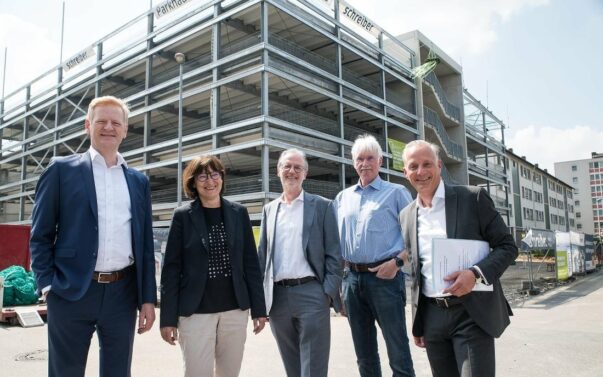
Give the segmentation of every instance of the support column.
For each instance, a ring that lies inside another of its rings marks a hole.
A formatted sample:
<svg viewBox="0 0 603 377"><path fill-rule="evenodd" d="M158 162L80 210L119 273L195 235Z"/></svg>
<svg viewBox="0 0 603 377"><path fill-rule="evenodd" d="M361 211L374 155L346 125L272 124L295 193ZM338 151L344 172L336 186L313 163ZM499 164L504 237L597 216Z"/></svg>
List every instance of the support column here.
<svg viewBox="0 0 603 377"><path fill-rule="evenodd" d="M382 97L387 103L387 97L385 77L385 72L383 68L385 64L385 60L384 55L380 53L379 56L382 67L380 67L380 75L382 90ZM389 126L387 121L384 121L384 129L385 147L384 152L389 154L388 133L388 128ZM383 49L383 32L380 32L379 35L378 45L381 50ZM391 162L393 164L390 158L386 160L385 168L389 170ZM386 119L387 117L387 106L383 104L383 114ZM386 177L387 181L390 181L390 174L387 172Z"/></svg>
<svg viewBox="0 0 603 377"><path fill-rule="evenodd" d="M151 163L151 152L145 150L151 145L151 134L152 122L151 111L146 111L144 115L143 126L143 148L145 148L143 155L143 164L145 165ZM144 107L148 109L152 102L151 94L149 94L149 90L152 86L153 68L153 56L149 55L145 62L145 92L147 93L144 98ZM152 34L154 27L154 13L149 13L147 17L147 36ZM147 37L146 50L148 52L154 47L154 43L151 38ZM148 177L151 175L148 169L143 172Z"/></svg>
<svg viewBox="0 0 603 377"><path fill-rule="evenodd" d="M211 89L210 106L211 129L215 132L219 126L221 121L220 110L220 87L215 87ZM212 62L215 63L220 59L221 27L221 23L215 23L212 27L212 40L211 44ZM212 70L212 80L214 83L220 79L219 67L215 66ZM218 148L220 144L217 133L212 133L212 149ZM221 7L219 3L214 6L214 18L217 18L221 12Z"/></svg>
<svg viewBox="0 0 603 377"><path fill-rule="evenodd" d="M270 191L269 178L270 180L270 151L267 142L270 138L270 130L269 123L265 121L262 124L262 135L264 142L262 145L261 156L261 167L262 191L264 195L264 204L266 204L270 201L268 195ZM262 50L262 62L264 69L261 73L261 87L260 91L261 99L261 115L265 117L269 116L269 79L268 74L265 69L269 63L269 57L267 49ZM268 4L262 1L260 11L260 25L262 42L267 46L269 33L268 26Z"/></svg>
<svg viewBox="0 0 603 377"><path fill-rule="evenodd" d="M20 176L21 183L27 179L27 173L28 143L22 143L22 151L23 155L21 158L21 178ZM22 183L20 188L21 194L19 198L19 211L18 218L20 222L25 220L25 204L26 198L23 194L26 190L26 185ZM25 115L23 122L23 131L22 140L24 141L28 139L29 133L29 116ZM30 107L31 92L31 86L27 86L26 91L26 95L25 114L29 113L31 106ZM55 141L56 139L56 132L55 134Z"/></svg>
<svg viewBox="0 0 603 377"><path fill-rule="evenodd" d="M340 42L341 40L341 31L339 26L335 24L335 30L337 38L337 44L336 61L338 76L340 82L338 85L338 118L340 138L345 140L344 106L341 100L343 97L343 86L340 84L343 79L342 50ZM346 164L341 162L340 167L339 181L340 179L340 189L342 190L346 188ZM340 22L339 9L339 1L335 0L334 5L334 16L337 21ZM345 160L345 149L344 144L339 144L339 156Z"/></svg>

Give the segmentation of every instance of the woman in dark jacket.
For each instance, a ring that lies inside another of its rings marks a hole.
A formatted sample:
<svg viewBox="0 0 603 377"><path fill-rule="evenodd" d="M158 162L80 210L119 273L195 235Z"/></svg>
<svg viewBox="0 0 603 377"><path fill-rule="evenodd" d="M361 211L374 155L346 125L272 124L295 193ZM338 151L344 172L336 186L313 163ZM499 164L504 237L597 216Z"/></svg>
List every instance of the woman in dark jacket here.
<svg viewBox="0 0 603 377"><path fill-rule="evenodd" d="M244 206L223 199L225 171L219 159L214 156L202 156L190 161L183 174L185 194L194 201L175 210L169 233L161 279L161 300L160 329L163 340L173 345L177 339L184 355L185 376L215 376L229 377L238 376L241 366L248 319L248 309L250 309L256 335L262 330L267 321L261 275L256 248L248 212Z"/></svg>

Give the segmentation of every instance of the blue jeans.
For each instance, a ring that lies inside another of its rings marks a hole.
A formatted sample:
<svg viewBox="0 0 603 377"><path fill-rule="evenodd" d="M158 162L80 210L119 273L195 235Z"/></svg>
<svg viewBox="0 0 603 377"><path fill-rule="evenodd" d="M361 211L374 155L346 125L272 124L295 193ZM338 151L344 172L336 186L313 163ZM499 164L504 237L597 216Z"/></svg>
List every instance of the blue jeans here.
<svg viewBox="0 0 603 377"><path fill-rule="evenodd" d="M342 286L344 301L350 326L360 374L363 377L378 377L382 375L378 351L375 321L379 324L385 341L390 365L394 376L415 376L410 351L406 327L404 306L406 301L404 275L401 271L394 279L388 280L377 278L376 274L368 272L356 272L345 270Z"/></svg>

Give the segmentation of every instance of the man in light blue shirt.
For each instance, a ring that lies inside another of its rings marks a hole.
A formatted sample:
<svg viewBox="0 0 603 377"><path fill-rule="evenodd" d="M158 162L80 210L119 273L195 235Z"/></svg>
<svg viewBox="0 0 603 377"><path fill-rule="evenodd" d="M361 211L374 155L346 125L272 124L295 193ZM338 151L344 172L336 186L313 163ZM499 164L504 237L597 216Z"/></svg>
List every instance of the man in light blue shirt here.
<svg viewBox="0 0 603 377"><path fill-rule="evenodd" d="M404 305L406 301L404 275L401 270L403 263L401 257L404 244L398 220L398 213L413 200L405 187L382 180L379 176L379 170L382 163L382 148L373 136L365 135L357 139L352 148L352 157L355 169L359 176L359 182L339 193L334 202L337 213L342 255L346 265L342 286L344 304L351 329L360 375L364 377L382 375L377 345L376 320L379 324L386 344L390 366L394 376L414 376L414 372L406 329Z"/></svg>

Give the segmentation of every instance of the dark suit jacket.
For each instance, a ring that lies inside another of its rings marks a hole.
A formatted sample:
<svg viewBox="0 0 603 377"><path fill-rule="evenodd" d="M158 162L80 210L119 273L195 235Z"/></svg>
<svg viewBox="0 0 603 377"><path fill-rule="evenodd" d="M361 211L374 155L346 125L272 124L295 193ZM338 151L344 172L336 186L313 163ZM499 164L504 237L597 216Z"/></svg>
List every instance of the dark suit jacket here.
<svg viewBox="0 0 603 377"><path fill-rule="evenodd" d="M97 201L90 154L87 153L55 158L41 175L37 185L35 202L32 215L32 226L30 242L30 248L32 256L32 268L35 274L38 290L50 285L52 292L70 301L77 301L85 294L92 280L92 274L96 263L99 243ZM123 167L131 202L131 229L132 235L133 251L136 269L139 308L143 303L156 303L155 264L153 242L150 186L147 178L138 171Z"/></svg>
<svg viewBox="0 0 603 377"><path fill-rule="evenodd" d="M190 316L198 309L203 296L208 275L208 257L209 245L207 225L199 198L176 209L174 213L169 233L161 279L161 302L160 327L177 327L179 316ZM242 205L222 199L221 203L229 253L232 270L232 276L236 299L240 309L245 310L251 308L251 318L265 317L266 313L256 246L247 209Z"/></svg>
<svg viewBox="0 0 603 377"><path fill-rule="evenodd" d="M463 305L470 316L486 333L493 337L499 337L510 322L509 317L512 312L503 294L499 279L509 265L514 261L518 254L518 250L512 237L502 218L496 210L493 202L486 191L477 187L467 186L453 186L445 184L445 205L447 238L481 240L488 242L492 250L486 258L477 264L489 283L493 284L493 292L472 292L464 297ZM413 335L418 337L423 335L423 327L430 325L422 322L417 314L421 309L419 303L422 281L420 260L418 252L417 214L418 208L416 199L400 213L400 222L407 249L411 252L412 304L413 322L412 331Z"/></svg>
<svg viewBox="0 0 603 377"><path fill-rule="evenodd" d="M302 246L305 256L318 280L322 284L324 292L331 298L333 308L338 312L341 308L341 301L339 293L343 271L343 264L340 249L338 229L335 212L330 201L320 196L304 192L304 214L302 236ZM263 275L265 296L267 300L266 306L270 308L272 303L273 277L272 263L274 254L274 237L279 200L275 200L264 207L261 226L259 250L260 265Z"/></svg>

